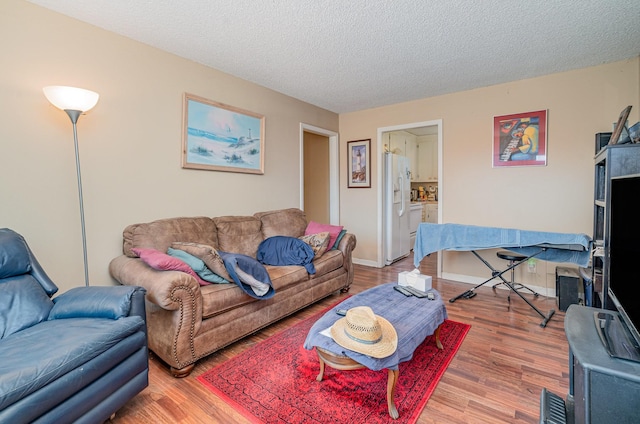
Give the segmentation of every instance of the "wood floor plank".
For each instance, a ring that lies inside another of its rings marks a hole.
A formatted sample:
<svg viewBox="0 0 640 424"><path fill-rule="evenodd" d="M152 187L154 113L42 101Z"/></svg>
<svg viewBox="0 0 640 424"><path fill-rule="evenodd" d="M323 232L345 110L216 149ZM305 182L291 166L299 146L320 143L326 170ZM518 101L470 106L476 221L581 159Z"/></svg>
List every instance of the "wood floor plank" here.
<svg viewBox="0 0 640 424"><path fill-rule="evenodd" d="M507 302L507 291L483 286L476 290L477 296L471 299L460 299L453 303L446 301L471 288L466 284L435 278L437 253L422 260L420 268L424 274L434 276L433 285L445 299L449 319L470 324L471 329L418 419L419 424L447 423L532 424L539 422L539 397L543 387L564 397L568 390L568 348L564 332L564 313L557 311L545 328L540 327L541 317L516 295L511 295L511 302ZM180 380L171 377L165 365L151 353L149 387L125 405L111 422L116 424L163 423L197 424L202 423L246 424L248 420L195 379L197 376L235 356L274 334L297 323L346 297L343 293L333 295L198 362L191 375ZM379 284L396 280L399 272L413 269L413 257L409 257L381 269L355 265L355 279L349 294L355 294ZM524 296L545 314L551 309L556 309L555 298Z"/></svg>

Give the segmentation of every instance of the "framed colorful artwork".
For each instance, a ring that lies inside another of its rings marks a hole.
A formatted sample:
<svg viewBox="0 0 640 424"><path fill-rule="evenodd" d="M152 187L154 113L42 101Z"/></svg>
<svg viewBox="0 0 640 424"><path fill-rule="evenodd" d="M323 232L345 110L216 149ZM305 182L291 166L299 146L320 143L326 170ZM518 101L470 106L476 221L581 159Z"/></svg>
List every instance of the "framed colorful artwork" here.
<svg viewBox="0 0 640 424"><path fill-rule="evenodd" d="M265 118L261 115L185 93L183 110L182 159L182 168L245 173L264 174L264 152Z"/></svg>
<svg viewBox="0 0 640 424"><path fill-rule="evenodd" d="M370 139L347 142L348 156L348 188L371 188L370 171Z"/></svg>
<svg viewBox="0 0 640 424"><path fill-rule="evenodd" d="M493 167L538 166L546 166L547 156L547 110L538 111L494 117L493 140Z"/></svg>

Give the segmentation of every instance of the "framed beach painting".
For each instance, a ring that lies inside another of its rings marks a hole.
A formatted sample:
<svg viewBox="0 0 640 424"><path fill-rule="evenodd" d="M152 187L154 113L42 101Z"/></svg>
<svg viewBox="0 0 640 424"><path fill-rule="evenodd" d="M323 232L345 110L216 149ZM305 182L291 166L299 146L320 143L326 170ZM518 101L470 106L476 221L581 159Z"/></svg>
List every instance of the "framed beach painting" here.
<svg viewBox="0 0 640 424"><path fill-rule="evenodd" d="M547 156L547 110L538 111L494 117L493 140L493 167L538 166L546 166Z"/></svg>
<svg viewBox="0 0 640 424"><path fill-rule="evenodd" d="M234 107L202 98L185 92L183 110L182 161L182 168L245 173L264 174L264 150L265 120L264 116Z"/></svg>
<svg viewBox="0 0 640 424"><path fill-rule="evenodd" d="M370 171L370 139L347 142L348 156L348 188L371 188Z"/></svg>

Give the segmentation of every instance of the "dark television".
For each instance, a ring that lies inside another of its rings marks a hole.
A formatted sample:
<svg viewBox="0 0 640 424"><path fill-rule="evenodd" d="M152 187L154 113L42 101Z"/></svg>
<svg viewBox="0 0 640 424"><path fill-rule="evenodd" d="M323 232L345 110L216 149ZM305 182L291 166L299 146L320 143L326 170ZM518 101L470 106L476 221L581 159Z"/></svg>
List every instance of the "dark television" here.
<svg viewBox="0 0 640 424"><path fill-rule="evenodd" d="M619 313L620 319L616 315L602 314L596 321L599 327L601 337L610 355L621 358L640 362L640 211L636 209L637 196L640 192L640 173L629 176L611 178L611 184L609 220L610 224L609 239L609 261L608 298L605 302L605 307L610 309L614 307Z"/></svg>

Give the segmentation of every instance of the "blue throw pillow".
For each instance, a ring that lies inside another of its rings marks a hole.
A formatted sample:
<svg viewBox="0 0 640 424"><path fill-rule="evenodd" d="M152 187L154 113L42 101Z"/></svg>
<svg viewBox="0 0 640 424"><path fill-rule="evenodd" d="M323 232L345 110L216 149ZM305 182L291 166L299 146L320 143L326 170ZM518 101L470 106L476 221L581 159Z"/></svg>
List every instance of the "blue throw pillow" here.
<svg viewBox="0 0 640 424"><path fill-rule="evenodd" d="M200 278L208 282L226 284L231 282L229 281L210 270L206 265L203 260L182 250L170 248L167 249L167 254L183 261L198 274Z"/></svg>
<svg viewBox="0 0 640 424"><path fill-rule="evenodd" d="M341 230L335 241L335 242L331 250L337 250L338 248L338 246L341 240L347 232L347 231L348 230L345 229Z"/></svg>

